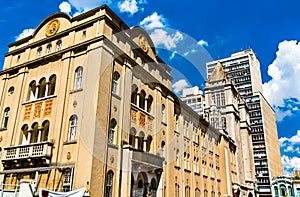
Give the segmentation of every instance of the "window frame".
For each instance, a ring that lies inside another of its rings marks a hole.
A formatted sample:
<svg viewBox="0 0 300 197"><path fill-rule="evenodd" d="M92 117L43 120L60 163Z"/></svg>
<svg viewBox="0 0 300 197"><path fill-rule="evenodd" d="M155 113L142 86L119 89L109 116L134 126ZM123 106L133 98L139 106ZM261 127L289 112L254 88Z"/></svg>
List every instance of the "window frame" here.
<svg viewBox="0 0 300 197"><path fill-rule="evenodd" d="M83 75L83 68L84 67L80 66L76 68L74 78L74 85L73 89L75 90L79 90L82 89Z"/></svg>
<svg viewBox="0 0 300 197"><path fill-rule="evenodd" d="M6 107L3 114L2 129L7 129L9 119L10 113L10 108L8 107Z"/></svg>
<svg viewBox="0 0 300 197"><path fill-rule="evenodd" d="M77 132L78 124L78 119L77 115L73 114L70 118L69 121L68 136L67 140L68 142L72 141L76 141Z"/></svg>

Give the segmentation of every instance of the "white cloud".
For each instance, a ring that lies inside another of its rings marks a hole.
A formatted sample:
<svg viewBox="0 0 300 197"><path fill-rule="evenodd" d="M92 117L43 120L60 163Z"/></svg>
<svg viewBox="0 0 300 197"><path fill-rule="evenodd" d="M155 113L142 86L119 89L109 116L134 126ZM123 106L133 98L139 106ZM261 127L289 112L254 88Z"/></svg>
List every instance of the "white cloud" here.
<svg viewBox="0 0 300 197"><path fill-rule="evenodd" d="M281 158L284 171L285 175L286 175L290 174L292 170L300 169L300 158L296 157L289 157L285 155L284 154Z"/></svg>
<svg viewBox="0 0 300 197"><path fill-rule="evenodd" d="M203 47L204 46L208 47L208 42L201 39L201 40L197 42L197 44Z"/></svg>
<svg viewBox="0 0 300 197"><path fill-rule="evenodd" d="M78 12L75 13L74 16L82 13L97 7L106 3L106 4L110 4L111 2L111 0L90 0L86 1L80 0L69 0L70 5L75 8Z"/></svg>
<svg viewBox="0 0 300 197"><path fill-rule="evenodd" d="M300 43L294 40L290 41L284 41L279 43L278 50L276 53L276 58L273 62L268 68L268 73L272 78L270 81L263 84L263 88L264 94L268 101L274 106L276 111L281 119L288 115L292 115L294 107L292 106L286 106L285 100L295 98L299 101L300 99L300 88L295 88L300 86L300 82L299 78L300 72ZM289 109L285 108L288 107Z"/></svg>
<svg viewBox="0 0 300 197"><path fill-rule="evenodd" d="M17 36L16 36L15 40L20 40L21 39L29 36L32 35L33 31L34 33L34 29L30 28L28 29L24 29L22 33Z"/></svg>
<svg viewBox="0 0 300 197"><path fill-rule="evenodd" d="M156 46L163 45L163 47L164 47L169 50L173 48L176 48L177 43L183 39L183 35L179 32L178 31L172 34L168 34L168 32L162 29L155 29L150 35L153 41Z"/></svg>
<svg viewBox="0 0 300 197"><path fill-rule="evenodd" d="M62 2L59 6L60 11L65 13L70 14L71 10L71 5L67 2L63 1L65 2Z"/></svg>
<svg viewBox="0 0 300 197"><path fill-rule="evenodd" d="M144 27L148 30L150 30L158 28L162 28L166 26L165 23L165 19L162 15L158 15L157 12L154 12L153 14L143 19L140 23L140 25Z"/></svg>
<svg viewBox="0 0 300 197"><path fill-rule="evenodd" d="M118 4L118 6L120 10L120 12L130 12L128 13L133 14L139 11L139 10L136 0L125 0L125 1L121 3L120 1Z"/></svg>
<svg viewBox="0 0 300 197"><path fill-rule="evenodd" d="M184 79L182 79L176 82L172 85L172 90L173 88L174 93L179 94L181 94L183 89L190 87L190 86L186 80Z"/></svg>
<svg viewBox="0 0 300 197"><path fill-rule="evenodd" d="M296 135L293 136L289 138L285 137L279 139L280 144L283 145L286 143L284 142L288 142L292 144L300 144L300 130L298 130Z"/></svg>

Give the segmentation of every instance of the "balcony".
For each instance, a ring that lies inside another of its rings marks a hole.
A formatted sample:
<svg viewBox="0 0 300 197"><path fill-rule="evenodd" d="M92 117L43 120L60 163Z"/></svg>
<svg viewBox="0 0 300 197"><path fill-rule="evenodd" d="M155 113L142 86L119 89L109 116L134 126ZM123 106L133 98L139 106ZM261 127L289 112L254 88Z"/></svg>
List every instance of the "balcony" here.
<svg viewBox="0 0 300 197"><path fill-rule="evenodd" d="M23 167L42 166L49 165L52 156L53 144L52 142L48 142L46 141L47 142L34 143L26 145L11 146L9 147L4 148L4 155L2 161L3 164L6 169Z"/></svg>

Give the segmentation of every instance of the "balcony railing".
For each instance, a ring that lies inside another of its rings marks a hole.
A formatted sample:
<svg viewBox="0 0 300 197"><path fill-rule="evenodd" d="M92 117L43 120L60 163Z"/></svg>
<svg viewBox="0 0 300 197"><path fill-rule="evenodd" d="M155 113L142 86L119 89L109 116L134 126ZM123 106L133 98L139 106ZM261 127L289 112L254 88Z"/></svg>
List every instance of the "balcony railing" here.
<svg viewBox="0 0 300 197"><path fill-rule="evenodd" d="M4 155L2 161L2 162L6 168L10 165L5 165L11 162L12 162L16 163L16 167L20 167L17 165L20 164L21 160L26 160L30 161L36 159L42 159L44 164L50 164L50 160L52 155L53 143L51 142L45 141L47 142L31 143L33 144L24 145L12 146L4 148Z"/></svg>

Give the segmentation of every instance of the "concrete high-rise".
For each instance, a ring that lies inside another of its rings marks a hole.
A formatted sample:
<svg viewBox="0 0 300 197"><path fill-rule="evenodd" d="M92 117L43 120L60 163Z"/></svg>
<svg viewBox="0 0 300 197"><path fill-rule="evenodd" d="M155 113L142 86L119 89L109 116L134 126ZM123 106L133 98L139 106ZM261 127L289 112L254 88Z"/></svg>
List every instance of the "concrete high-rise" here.
<svg viewBox="0 0 300 197"><path fill-rule="evenodd" d="M183 101L189 106L196 112L201 115L203 115L203 113L205 105L205 99L203 93L199 88L198 86L193 86L195 87L187 88L183 89L182 91L182 95L181 100Z"/></svg>
<svg viewBox="0 0 300 197"><path fill-rule="evenodd" d="M232 54L230 57L206 63L207 69L207 78L211 75L218 62L220 62L227 76L235 85L239 93L247 103L249 108L252 140L253 150L253 154L255 166L257 186L257 192L259 196L271 196L271 181L272 177L283 175L280 153L275 115L274 111L263 95L262 82L260 68L260 64L252 48Z"/></svg>

